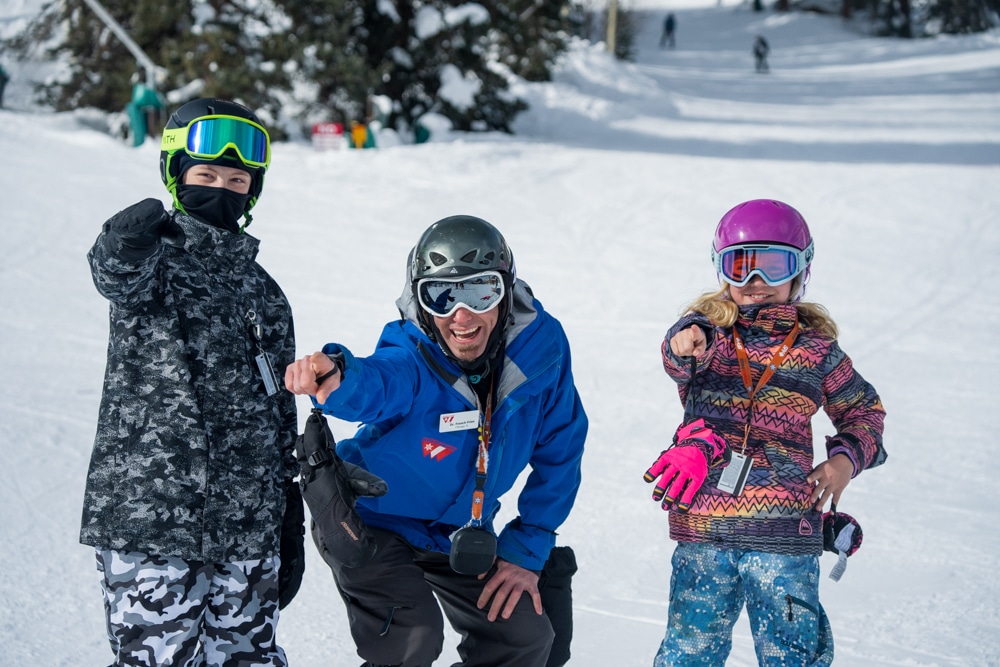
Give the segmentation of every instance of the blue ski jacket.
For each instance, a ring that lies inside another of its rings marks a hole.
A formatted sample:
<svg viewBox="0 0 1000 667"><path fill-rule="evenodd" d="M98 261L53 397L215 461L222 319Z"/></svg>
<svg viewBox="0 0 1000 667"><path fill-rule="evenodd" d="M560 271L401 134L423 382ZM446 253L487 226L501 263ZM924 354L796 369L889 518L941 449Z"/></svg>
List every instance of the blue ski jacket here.
<svg viewBox="0 0 1000 667"><path fill-rule="evenodd" d="M323 352L344 354L342 385L319 408L336 418L363 423L354 437L339 443L336 449L343 459L368 469L388 482L388 493L380 498L361 498L357 510L369 525L391 530L419 549L449 553L452 533L471 521L481 417L476 396L464 373L417 324L416 306L407 288L397 304L404 318L386 325L373 355L361 359L339 344L326 344ZM527 284L515 282L510 319L505 334L505 354L492 416L482 525L491 530L503 494L512 489L523 469L532 468L518 496L518 514L498 536L498 557L530 570L541 570L555 542L555 532L569 514L579 488L581 461L588 422L572 378L569 345L561 325L535 300ZM469 427L451 431L447 424L458 420Z"/></svg>

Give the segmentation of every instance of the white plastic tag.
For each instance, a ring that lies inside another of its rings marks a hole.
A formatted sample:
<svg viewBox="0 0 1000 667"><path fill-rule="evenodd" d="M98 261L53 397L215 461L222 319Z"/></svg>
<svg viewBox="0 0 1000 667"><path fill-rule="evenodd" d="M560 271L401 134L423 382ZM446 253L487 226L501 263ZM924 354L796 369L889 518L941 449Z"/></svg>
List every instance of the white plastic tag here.
<svg viewBox="0 0 1000 667"><path fill-rule="evenodd" d="M828 577L834 581L839 581L845 571L847 566L848 552L852 543L853 534L855 526L851 524L847 524L836 537L834 545L838 550L838 561L831 570Z"/></svg>
<svg viewBox="0 0 1000 667"><path fill-rule="evenodd" d="M720 477L717 488L730 494L737 497L741 495L745 485L748 475L753 463L753 459L742 454L733 452L729 463Z"/></svg>
<svg viewBox="0 0 1000 667"><path fill-rule="evenodd" d="M461 412L441 414L439 421L439 432L450 432L475 429L479 427L480 413L478 410L470 410Z"/></svg>
<svg viewBox="0 0 1000 667"><path fill-rule="evenodd" d="M277 393L277 383L270 360L265 352L261 352L260 354L256 355L255 360L257 364L268 396L271 396Z"/></svg>

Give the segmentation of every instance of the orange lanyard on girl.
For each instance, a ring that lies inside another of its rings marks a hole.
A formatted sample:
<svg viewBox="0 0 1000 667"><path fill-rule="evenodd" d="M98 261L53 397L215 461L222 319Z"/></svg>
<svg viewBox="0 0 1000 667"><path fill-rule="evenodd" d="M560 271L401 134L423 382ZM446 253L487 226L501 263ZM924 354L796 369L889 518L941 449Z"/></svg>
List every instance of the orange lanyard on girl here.
<svg viewBox="0 0 1000 667"><path fill-rule="evenodd" d="M476 475L476 484L472 504L472 525L477 526L481 525L482 517L482 512L485 496L484 490L487 477L488 457L488 449L491 432L492 398L492 387L488 394L483 423L479 430L479 442L478 459Z"/></svg>
<svg viewBox="0 0 1000 667"><path fill-rule="evenodd" d="M769 380L788 354L800 330L798 318L796 317L793 327L782 343L772 355L771 359L755 386L753 384L750 362L741 337L738 333L735 324L732 329L732 335L742 379L748 393L750 401L741 453L744 452L748 439L755 395Z"/></svg>

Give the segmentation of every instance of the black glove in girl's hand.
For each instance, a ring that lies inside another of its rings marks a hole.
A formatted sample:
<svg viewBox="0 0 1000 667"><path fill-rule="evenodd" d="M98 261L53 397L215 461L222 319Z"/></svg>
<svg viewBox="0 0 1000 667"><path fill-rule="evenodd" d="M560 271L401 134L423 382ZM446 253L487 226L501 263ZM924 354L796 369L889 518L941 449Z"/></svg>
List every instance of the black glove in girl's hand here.
<svg viewBox="0 0 1000 667"><path fill-rule="evenodd" d="M166 211L158 199L148 198L115 214L105 225L107 249L122 259L128 261L139 261L152 256L161 243L178 246L183 245L184 237L180 228Z"/></svg>

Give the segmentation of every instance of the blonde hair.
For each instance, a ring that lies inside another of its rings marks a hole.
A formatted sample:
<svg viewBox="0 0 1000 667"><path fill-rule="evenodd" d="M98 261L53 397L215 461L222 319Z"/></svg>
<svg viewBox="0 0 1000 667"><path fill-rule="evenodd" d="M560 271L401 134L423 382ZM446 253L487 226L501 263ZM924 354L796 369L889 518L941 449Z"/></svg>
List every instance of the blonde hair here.
<svg viewBox="0 0 1000 667"><path fill-rule="evenodd" d="M693 312L703 314L714 327L731 328L738 318L738 306L732 301L729 283L722 281L720 288L713 292L704 293L687 306L684 312ZM803 328L813 329L832 339L838 339L838 328L826 308L820 304L808 302L796 302L795 305L798 313L800 324ZM801 274L792 281L791 294L797 294L801 287Z"/></svg>

